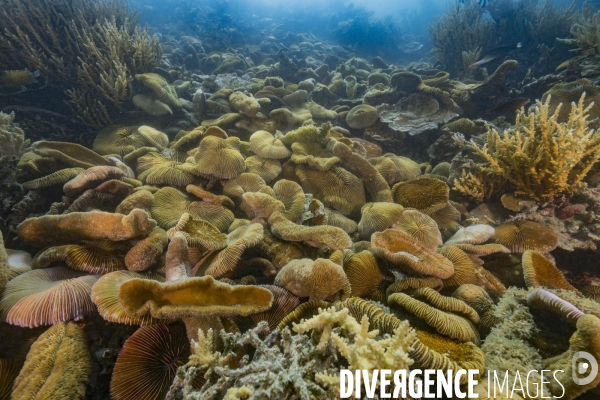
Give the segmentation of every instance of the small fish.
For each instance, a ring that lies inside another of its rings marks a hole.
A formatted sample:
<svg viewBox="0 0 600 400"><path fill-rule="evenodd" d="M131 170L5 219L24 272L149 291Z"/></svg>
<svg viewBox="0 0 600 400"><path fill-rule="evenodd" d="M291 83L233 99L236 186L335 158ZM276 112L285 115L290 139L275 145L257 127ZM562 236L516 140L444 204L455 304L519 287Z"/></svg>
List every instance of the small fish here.
<svg viewBox="0 0 600 400"><path fill-rule="evenodd" d="M32 84L37 82L36 80L40 75L39 71L31 72L27 69L21 70L8 70L3 72L0 76L0 87L9 87L20 88L24 86Z"/></svg>
<svg viewBox="0 0 600 400"><path fill-rule="evenodd" d="M530 98L516 98L505 102L491 109L485 111L485 113L492 114L504 114L516 111L530 102Z"/></svg>
<svg viewBox="0 0 600 400"><path fill-rule="evenodd" d="M517 44L510 45L498 47L484 53L481 57L481 59L470 65L472 66L477 66L482 65L500 57L502 57L509 53L511 50L523 47L522 42L518 42Z"/></svg>
<svg viewBox="0 0 600 400"><path fill-rule="evenodd" d="M583 83L572 82L570 83L564 84L564 85L557 89L555 89L555 91L562 92L567 92L576 91L584 87Z"/></svg>

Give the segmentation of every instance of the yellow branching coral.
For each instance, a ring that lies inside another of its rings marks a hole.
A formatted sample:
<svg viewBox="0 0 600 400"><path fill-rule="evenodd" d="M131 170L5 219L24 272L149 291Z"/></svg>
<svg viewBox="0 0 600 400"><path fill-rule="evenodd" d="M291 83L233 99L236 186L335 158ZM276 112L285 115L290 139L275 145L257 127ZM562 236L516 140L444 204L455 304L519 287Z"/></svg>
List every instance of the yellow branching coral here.
<svg viewBox="0 0 600 400"><path fill-rule="evenodd" d="M560 109L559 107L552 116L549 111L550 95L545 103L537 101L537 109L526 112L522 109L517 115L515 128L506 130L502 136L494 129L488 131L488 143L481 148L472 142L474 148L490 165L482 170L504 177L515 186L518 194L525 194L538 201L548 201L561 194L570 194L581 185L581 181L590 169L600 158L600 134L588 128L587 113L590 107L584 108L585 95L583 95L578 104L573 103L568 122L558 124L556 117Z"/></svg>
<svg viewBox="0 0 600 400"><path fill-rule="evenodd" d="M31 141L25 139L23 130L13 125L13 123L15 116L14 112L10 114L7 114L0 112L0 154L3 153L12 156L20 156L24 153L30 142Z"/></svg>
<svg viewBox="0 0 600 400"><path fill-rule="evenodd" d="M321 330L322 334L317 349L323 349L329 344L339 352L348 362L348 368L352 370L368 370L371 376L373 369L388 369L392 370L407 369L414 363L408 354L412 349L412 344L416 338L416 333L405 320L394 331L393 335L382 339L375 339L379 334L379 330L369 331L369 317L365 314L359 323L349 312L348 307L338 311L333 307L326 310L319 309L318 315L294 325L293 330L298 333L302 333L312 330ZM339 389L339 376L330 376L325 373L316 373L315 378L321 383L328 386L333 390Z"/></svg>
<svg viewBox="0 0 600 400"><path fill-rule="evenodd" d="M486 173L480 167L468 172L463 168L461 177L455 180L453 189L458 192L467 197L472 198L478 203L488 200L496 193L501 190L504 182L502 176Z"/></svg>

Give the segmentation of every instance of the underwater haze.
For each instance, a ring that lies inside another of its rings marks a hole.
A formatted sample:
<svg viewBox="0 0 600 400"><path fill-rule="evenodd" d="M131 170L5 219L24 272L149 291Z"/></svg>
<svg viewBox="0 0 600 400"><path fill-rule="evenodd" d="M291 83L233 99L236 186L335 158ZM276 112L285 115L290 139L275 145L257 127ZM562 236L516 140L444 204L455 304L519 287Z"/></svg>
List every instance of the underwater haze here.
<svg viewBox="0 0 600 400"><path fill-rule="evenodd" d="M451 400L470 390L481 398L598 400L600 389L600 0L410 0L404 1L280 0L1 0L0 11L0 400L52 399L61 400L324 400L353 397L349 384L360 385L360 399L380 399L391 386L397 399L435 398Z"/></svg>

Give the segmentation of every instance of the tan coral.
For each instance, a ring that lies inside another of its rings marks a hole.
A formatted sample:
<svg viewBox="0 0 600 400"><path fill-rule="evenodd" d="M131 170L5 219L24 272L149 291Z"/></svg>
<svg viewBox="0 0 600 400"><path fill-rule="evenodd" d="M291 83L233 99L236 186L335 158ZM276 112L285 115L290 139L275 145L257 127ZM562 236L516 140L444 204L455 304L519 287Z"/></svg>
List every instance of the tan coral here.
<svg viewBox="0 0 600 400"><path fill-rule="evenodd" d="M270 133L263 130L259 130L252 134L249 139L250 147L255 154L263 158L270 159L281 159L289 157L291 155L291 151L284 145L280 138L274 136Z"/></svg>
<svg viewBox="0 0 600 400"><path fill-rule="evenodd" d="M32 265L32 269L46 268L54 263L63 263L71 269L96 274L102 274L125 269L124 257L128 248L121 243L108 241L94 241L92 242L87 242L77 245L71 245L55 246L47 248L41 251L33 258Z"/></svg>
<svg viewBox="0 0 600 400"><path fill-rule="evenodd" d="M532 250L528 250L523 253L522 259L523 273L525 282L528 287L544 287L552 289L560 289L569 290L581 295L579 291L568 282L564 276L552 262L543 256L540 252Z"/></svg>
<svg viewBox="0 0 600 400"><path fill-rule="evenodd" d="M116 154L123 156L137 149L144 147L155 147L159 150L166 148L168 144L168 137L163 133L151 131L152 132L139 131L138 126L110 126L100 131L96 137L92 149L102 155Z"/></svg>
<svg viewBox="0 0 600 400"><path fill-rule="evenodd" d="M223 194L235 200L241 200L242 195L247 192L257 192L266 186L266 182L259 176L248 172L243 172L235 178L222 182L223 190Z"/></svg>
<svg viewBox="0 0 600 400"><path fill-rule="evenodd" d="M19 237L26 242L34 246L42 246L50 244L65 243L88 239L106 239L116 241L121 241L146 235L156 226L156 222L150 218L146 212L135 208L128 215L108 213L99 211L83 212L77 212L61 215L50 215L27 219L17 227Z"/></svg>
<svg viewBox="0 0 600 400"><path fill-rule="evenodd" d="M549 103L549 112L553 114L558 111L557 118L557 122L568 122L571 109L569 105L574 102L577 103L585 92L585 98L584 107L592 106L589 109L589 119L591 120L600 116L600 109L598 105L600 98L600 87L594 85L587 79L583 78L570 83L557 83L542 95L541 101L545 103L548 99Z"/></svg>
<svg viewBox="0 0 600 400"><path fill-rule="evenodd" d="M218 278L232 276L239 261L244 251L258 245L263 239L263 226L257 223L253 223L248 225L240 227L227 235L225 248L218 253L204 272L206 274Z"/></svg>
<svg viewBox="0 0 600 400"><path fill-rule="evenodd" d="M161 117L159 116L172 115L173 112L169 106L160 100L144 94L138 94L133 96L132 101L134 106L152 116Z"/></svg>
<svg viewBox="0 0 600 400"><path fill-rule="evenodd" d="M273 188L275 194L275 198L283 203L285 207L285 215L291 222L299 222L304 212L305 200L305 195L301 187L298 183L283 179L276 182Z"/></svg>
<svg viewBox="0 0 600 400"><path fill-rule="evenodd" d="M343 267L350 284L352 296L357 297L369 297L382 302L385 298L383 290L386 283L388 283L389 277L384 274L378 265L376 260L371 252L366 250L356 253L349 251L344 252L342 261Z"/></svg>
<svg viewBox="0 0 600 400"><path fill-rule="evenodd" d="M133 241L133 246L127 253L124 260L128 270L133 271L145 271L155 266L159 263L165 247L167 246L168 239L165 230L157 226L145 237L141 239Z"/></svg>
<svg viewBox="0 0 600 400"><path fill-rule="evenodd" d="M272 159L268 159L262 158L258 156L251 156L245 159L245 163L247 172L255 174L259 176L263 179L268 183L274 180L281 174L282 170L281 164L278 160Z"/></svg>
<svg viewBox="0 0 600 400"><path fill-rule="evenodd" d="M352 241L346 232L340 228L324 225L306 227L308 226L298 225L288 220L282 212L275 212L269 217L268 222L274 235L286 241L301 241L313 246L319 247L325 245L334 250L351 248Z"/></svg>
<svg viewBox="0 0 600 400"><path fill-rule="evenodd" d="M5 286L0 303L0 312L5 320L12 324L31 328L43 325L51 325L58 322L79 319L94 312L94 306L90 299L91 288L98 279L100 275L89 275L62 267L53 267L45 269L29 271L14 278Z"/></svg>
<svg viewBox="0 0 600 400"><path fill-rule="evenodd" d="M318 171L312 170L302 165L296 166L296 173L300 179L304 191L312 194L326 205L347 215L359 211L360 207L366 202L364 190L362 181L346 170L340 167L334 167L327 171Z"/></svg>
<svg viewBox="0 0 600 400"><path fill-rule="evenodd" d="M441 279L446 279L453 275L454 272L452 262L441 255L433 252L404 232L392 229L388 229L382 232L377 232L372 235L372 249L375 254L391 262L394 266L407 272L413 274L437 277Z"/></svg>
<svg viewBox="0 0 600 400"><path fill-rule="evenodd" d="M436 222L430 217L416 210L404 210L394 222L391 227L394 229L401 230L417 240L432 250L434 250L442 244L442 238Z"/></svg>
<svg viewBox="0 0 600 400"><path fill-rule="evenodd" d="M222 179L230 179L235 177L242 173L245 169L244 158L239 151L240 145L240 140L236 137L231 137L226 139L222 139L214 136L207 136L201 141L199 149L195 156L198 172L205 176L211 176Z"/></svg>
<svg viewBox="0 0 600 400"><path fill-rule="evenodd" d="M570 400L575 398L580 394L585 392L597 386L600 381L600 375L596 375L590 382L582 385L582 380L589 376L587 368L583 368L582 363L586 362L582 358L574 359L576 352L585 352L590 354L595 359L600 359L600 339L598 333L600 330L600 319L592 315L585 315L577 320L577 330L569 340L570 348L563 354L544 361L544 369L548 369L553 371L562 370L566 379L562 381L560 385L553 381L550 384L550 391L556 396L564 395L564 399ZM573 381L572 377L577 377L580 381ZM583 375L580 371L584 371Z"/></svg>
<svg viewBox="0 0 600 400"><path fill-rule="evenodd" d="M272 305L273 297L269 291L257 287L247 286L231 286L214 280L211 276L191 278L162 283L155 281L135 279L128 280L122 283L119 292L118 298L126 313L134 317L142 317L146 315L150 315L155 318L166 319L186 317L197 317L246 315L266 310Z"/></svg>
<svg viewBox="0 0 600 400"><path fill-rule="evenodd" d="M325 149L319 143L307 142L296 142L291 145L292 151L291 161L297 164L306 164L320 171L327 171L341 162L341 159Z"/></svg>
<svg viewBox="0 0 600 400"><path fill-rule="evenodd" d="M237 91L232 93L229 97L229 103L233 109L249 117L253 118L260 110L260 104L251 95L247 95L241 92Z"/></svg>
<svg viewBox="0 0 600 400"><path fill-rule="evenodd" d="M132 278L154 280L160 282L164 282L164 277L156 273L152 273L148 275L130 271L116 271L102 276L92 287L91 295L91 299L96 305L101 316L107 321L117 323L129 325L143 325L154 324L165 321L155 319L150 316L134 317L129 316L118 301L118 294L121 284Z"/></svg>
<svg viewBox="0 0 600 400"><path fill-rule="evenodd" d="M366 128L373 125L377 120L378 116L377 111L373 106L366 104L362 104L352 108L346 116L346 123L352 128L357 129L361 129Z"/></svg>
<svg viewBox="0 0 600 400"><path fill-rule="evenodd" d="M95 166L110 165L109 161L95 152L81 145L75 143L46 141L40 141L32 144L30 148L34 153L42 157L53 158L71 167L89 168Z"/></svg>
<svg viewBox="0 0 600 400"><path fill-rule="evenodd" d="M506 247L513 253L522 253L528 250L533 250L545 253L552 251L558 244L558 235L552 226L546 226L533 221L521 220L516 221L508 222L495 228L495 232L491 240Z"/></svg>
<svg viewBox="0 0 600 400"><path fill-rule="evenodd" d="M409 207L414 208L428 215L443 208L448 204L449 196L449 189L446 183L438 179L425 177L409 180L411 181L397 183L392 189L392 195L395 202L405 207Z"/></svg>
<svg viewBox="0 0 600 400"><path fill-rule="evenodd" d="M164 399L179 367L184 366L190 355L190 349L185 330L176 325L167 326L163 324L154 325L141 327L126 340L115 364L110 385L110 397L115 400L133 400L138 399L157 400Z"/></svg>
<svg viewBox="0 0 600 400"><path fill-rule="evenodd" d="M326 148L342 160L342 164L347 170L363 180L364 185L369 194L371 199L376 202L392 202L392 196L389 186L383 177L376 168L371 165L366 158L352 151L353 150L340 140L329 138L326 142Z"/></svg>
<svg viewBox="0 0 600 400"><path fill-rule="evenodd" d="M157 74L153 73L146 73L144 74L139 74L135 75L135 79L140 82L145 86L153 91L156 96L162 101L172 106L179 108L181 107L181 103L178 99L177 94L174 88L168 84L166 80L161 76Z"/></svg>
<svg viewBox="0 0 600 400"><path fill-rule="evenodd" d="M308 259L302 259L291 261L279 271L275 279L275 284L283 287L290 291L299 297L308 297L312 300L321 300L329 298L338 298L345 299L349 297L351 293L351 286L342 268L338 265L329 260L323 259L312 260Z"/></svg>
<svg viewBox="0 0 600 400"><path fill-rule="evenodd" d="M183 213L188 212L192 217L205 220L211 223L222 232L226 230L233 220L233 213L219 204L211 202L194 200L194 198L174 188L169 187L165 187L154 193L154 200L151 209L152 216L163 229L169 229L176 225Z"/></svg>
<svg viewBox="0 0 600 400"><path fill-rule="evenodd" d="M477 315L475 311L460 300L444 297L440 295L432 289L428 288L420 288L416 292L427 293L435 293L435 299L439 299L439 302L431 305L411 297L403 293L395 293L389 296L388 301L389 304L399 306L421 319L429 325L433 327L438 333L461 342L466 342L471 341L478 345L479 339L479 335L472 321L466 317L465 310L472 316ZM429 300L427 297L423 300ZM458 309L462 311L455 311Z"/></svg>
<svg viewBox="0 0 600 400"><path fill-rule="evenodd" d="M78 175L86 169L80 168L76 168L70 168L62 169L45 176L23 183L22 186L26 189L38 189L52 186L57 185L63 185Z"/></svg>
<svg viewBox="0 0 600 400"><path fill-rule="evenodd" d="M188 246L201 249L203 251L208 251L219 250L227 246L227 236L219 231L215 226L204 220L192 216L188 213L183 213L176 225L167 231L167 237L172 238L176 232L181 232L187 240Z"/></svg>
<svg viewBox="0 0 600 400"><path fill-rule="evenodd" d="M137 159L137 178L146 184L153 185L165 185L179 187L184 187L198 180L198 173L193 159L189 159L184 162L179 162L171 158L155 152L150 152Z"/></svg>
<svg viewBox="0 0 600 400"><path fill-rule="evenodd" d="M24 366L15 381L11 398L17 400L23 400L35 398L62 399L67 399L79 400L84 398L88 381L92 371L91 358L88 352L88 347L86 337L82 327L74 323L58 323L47 330L34 342L27 356Z"/></svg>

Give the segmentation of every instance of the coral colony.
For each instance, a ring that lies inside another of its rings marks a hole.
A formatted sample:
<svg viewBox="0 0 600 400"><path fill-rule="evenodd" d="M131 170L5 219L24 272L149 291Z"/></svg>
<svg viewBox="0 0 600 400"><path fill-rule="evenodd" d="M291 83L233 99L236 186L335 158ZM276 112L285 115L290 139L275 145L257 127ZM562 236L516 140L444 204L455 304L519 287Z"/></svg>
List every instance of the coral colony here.
<svg viewBox="0 0 600 400"><path fill-rule="evenodd" d="M428 9L381 21L366 9L339 1L334 8L296 9L243 7L245 1L189 4L181 1L135 5L121 0L3 0L0 11L0 399L214 400L375 398L596 399L600 392L600 277L598 268L600 233L600 12L590 3L560 7L551 1L453 0L434 17Z"/></svg>

